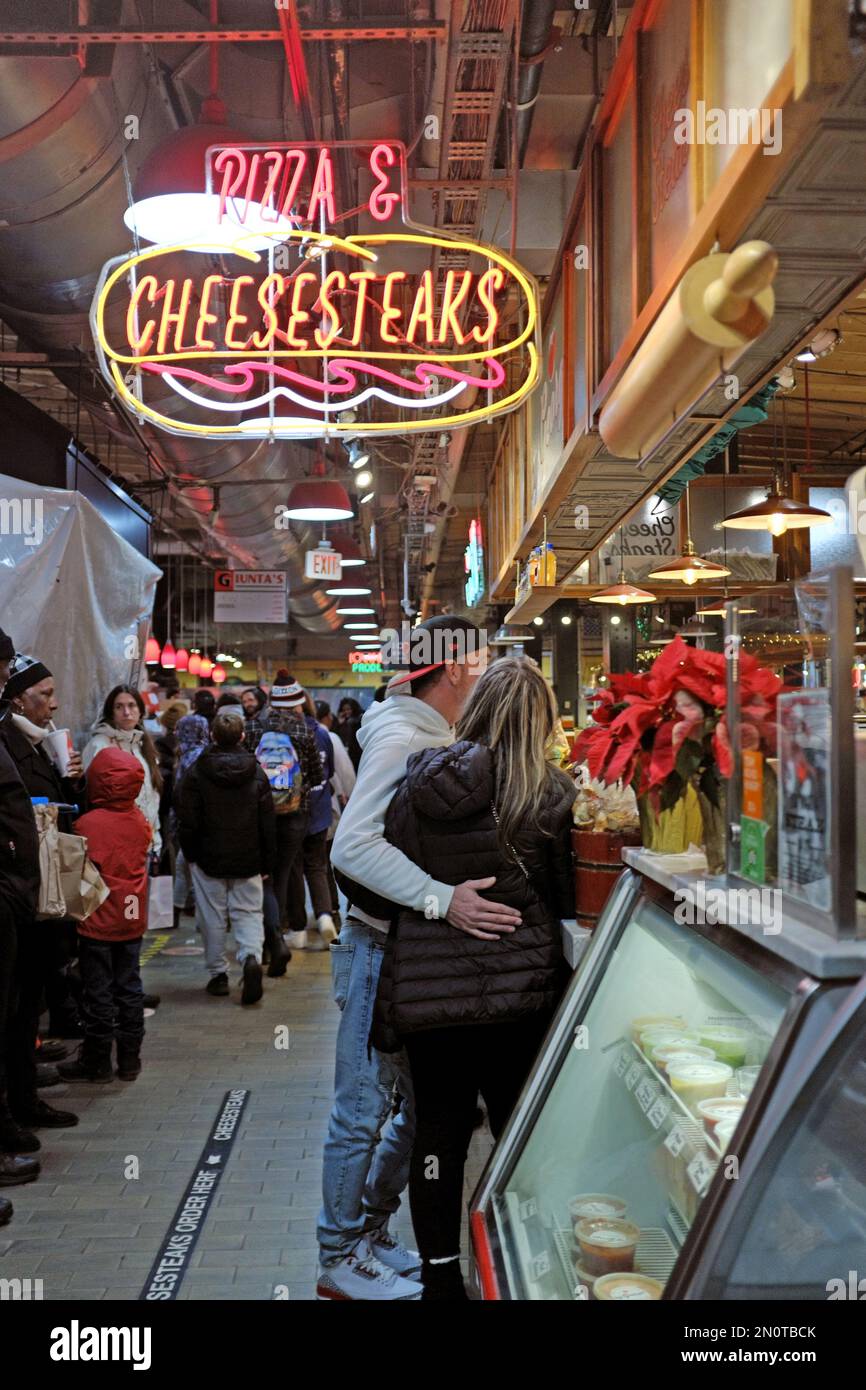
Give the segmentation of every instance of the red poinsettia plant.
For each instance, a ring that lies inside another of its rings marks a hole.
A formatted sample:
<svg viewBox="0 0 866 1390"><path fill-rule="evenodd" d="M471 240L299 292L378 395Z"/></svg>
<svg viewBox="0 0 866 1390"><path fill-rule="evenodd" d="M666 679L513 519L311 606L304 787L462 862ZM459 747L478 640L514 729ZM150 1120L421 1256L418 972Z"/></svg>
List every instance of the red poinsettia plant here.
<svg viewBox="0 0 866 1390"><path fill-rule="evenodd" d="M679 636L665 648L646 673L611 674L609 687L595 695L594 724L581 732L572 749L575 763L586 762L590 776L606 784L621 780L632 785L638 796L649 794L663 810L675 804L691 781L717 807L721 797L721 778L730 777L733 768L725 708L727 662L724 654L692 648ZM741 746L775 752L775 701L784 687L778 677L747 653L738 653Z"/></svg>

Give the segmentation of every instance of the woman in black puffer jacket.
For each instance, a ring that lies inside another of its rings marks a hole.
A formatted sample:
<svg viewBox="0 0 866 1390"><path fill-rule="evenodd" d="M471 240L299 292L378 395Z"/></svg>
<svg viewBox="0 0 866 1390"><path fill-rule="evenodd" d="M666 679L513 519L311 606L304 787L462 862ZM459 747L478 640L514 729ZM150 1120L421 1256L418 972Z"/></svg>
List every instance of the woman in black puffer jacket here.
<svg viewBox="0 0 866 1390"><path fill-rule="evenodd" d="M523 922L512 934L461 933L436 917L402 909L388 941L380 981L372 1041L381 1051L406 1046L414 1084L417 1125L409 1188L413 1223L423 1262L424 1299L465 1299L459 1263L463 1173L479 1092L486 1102L492 1134L500 1135L522 1089L566 983L559 921L575 913L570 837L575 789L572 780L546 760L557 717L555 697L537 666L524 658L508 657L493 663L481 678L456 731L459 741L447 748L429 749L409 758L406 779L391 802L386 819L385 837L442 882L489 879L486 896L519 909ZM437 1160L436 1182L430 1179L431 1156Z"/></svg>

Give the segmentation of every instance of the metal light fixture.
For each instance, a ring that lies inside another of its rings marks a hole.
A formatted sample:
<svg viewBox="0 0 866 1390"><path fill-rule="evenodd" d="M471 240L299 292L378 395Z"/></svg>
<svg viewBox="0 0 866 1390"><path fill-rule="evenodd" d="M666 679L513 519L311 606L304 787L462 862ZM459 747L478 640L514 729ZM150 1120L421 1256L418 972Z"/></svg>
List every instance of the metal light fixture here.
<svg viewBox="0 0 866 1390"><path fill-rule="evenodd" d="M652 634L649 640L649 645L654 646L660 646L667 645L675 639L678 634L676 629L666 624Z"/></svg>
<svg viewBox="0 0 866 1390"><path fill-rule="evenodd" d="M344 624L344 628L347 630L376 630L378 627L378 623L364 621L362 622L352 622Z"/></svg>
<svg viewBox="0 0 866 1390"><path fill-rule="evenodd" d="M349 447L348 453L350 465L354 471L362 468L370 462L370 452L357 441L353 441Z"/></svg>
<svg viewBox="0 0 866 1390"><path fill-rule="evenodd" d="M341 564L343 569L366 564L366 560L356 541L345 532L332 532L331 538L332 544L341 556Z"/></svg>
<svg viewBox="0 0 866 1390"><path fill-rule="evenodd" d="M568 626L572 624L572 618L570 614L564 613L561 617L560 621L562 625Z"/></svg>
<svg viewBox="0 0 866 1390"><path fill-rule="evenodd" d="M376 609L370 607L338 607L335 612L340 616L360 616L374 614Z"/></svg>
<svg viewBox="0 0 866 1390"><path fill-rule="evenodd" d="M731 571L724 565L705 559L698 555L690 536L689 492L687 487L684 492L686 537L680 555L669 561L664 561L647 575L650 580L668 580L681 582L690 587L700 580L717 579L730 575Z"/></svg>
<svg viewBox="0 0 866 1390"><path fill-rule="evenodd" d="M351 518L353 513L349 497L343 485L332 479L317 477L302 480L294 484L289 495L284 514L292 519L311 521L333 521Z"/></svg>
<svg viewBox="0 0 866 1390"><path fill-rule="evenodd" d="M722 526L731 529L767 531L774 537L780 537L790 530L809 528L830 523L833 519L829 512L797 500L787 494L786 480L788 469L786 415L786 403L783 398L782 407L783 437L782 444L782 465L775 473L773 485L766 498L723 519ZM776 416L774 409L774 445Z"/></svg>
<svg viewBox="0 0 866 1390"><path fill-rule="evenodd" d="M656 596L626 581L624 566L624 546L623 527L620 526L620 569L618 582L614 585L605 587L589 597L591 602L626 606L632 604L656 603Z"/></svg>
<svg viewBox="0 0 866 1390"><path fill-rule="evenodd" d="M367 469L365 469L358 473L355 481L359 489L364 489L369 487L373 480L373 474Z"/></svg>
<svg viewBox="0 0 866 1390"><path fill-rule="evenodd" d="M340 597L369 596L372 591L370 587L356 587L342 586L335 588L329 588L325 590L326 595Z"/></svg>
<svg viewBox="0 0 866 1390"><path fill-rule="evenodd" d="M372 501L376 493L372 490L363 495L360 499L360 504L363 505Z"/></svg>

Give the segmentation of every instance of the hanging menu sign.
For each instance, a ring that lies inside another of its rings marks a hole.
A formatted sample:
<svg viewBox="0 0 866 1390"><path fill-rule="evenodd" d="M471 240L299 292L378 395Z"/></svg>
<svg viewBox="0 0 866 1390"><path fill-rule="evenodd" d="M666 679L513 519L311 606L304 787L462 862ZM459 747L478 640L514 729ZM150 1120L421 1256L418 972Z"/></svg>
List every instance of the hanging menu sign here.
<svg viewBox="0 0 866 1390"><path fill-rule="evenodd" d="M229 570L214 572L214 622L286 623L288 614L288 592L285 571L259 572Z"/></svg>
<svg viewBox="0 0 866 1390"><path fill-rule="evenodd" d="M357 412L363 408L365 436L460 426L513 409L531 391L538 377L538 304L536 282L499 249L408 222L405 148L397 141L211 146L205 169L214 222L212 236L115 258L102 269L90 319L102 371L117 395L136 416L175 433L221 438L308 438L357 433ZM361 207L339 207L337 168L345 155L359 166L359 182L367 191ZM356 217L370 230L347 233L347 219Z"/></svg>

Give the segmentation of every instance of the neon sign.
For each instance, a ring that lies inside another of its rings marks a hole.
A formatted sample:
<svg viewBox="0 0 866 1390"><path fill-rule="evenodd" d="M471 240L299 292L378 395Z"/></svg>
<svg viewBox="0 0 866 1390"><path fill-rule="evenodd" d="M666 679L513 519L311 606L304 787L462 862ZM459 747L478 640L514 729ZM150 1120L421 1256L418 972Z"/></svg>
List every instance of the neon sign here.
<svg viewBox="0 0 866 1390"><path fill-rule="evenodd" d="M465 597L468 608L474 607L480 600L485 591L483 560L482 530L480 520L474 518L470 521L469 542L464 552L464 560L466 576L465 587Z"/></svg>
<svg viewBox="0 0 866 1390"><path fill-rule="evenodd" d="M396 142L214 146L207 153L207 183L221 218L239 226L235 244L155 246L108 262L101 273L91 311L91 324L102 371L118 396L141 419L175 433L222 438L308 438L357 433L357 411L364 406L363 431L366 436L459 426L515 408L538 379L538 313L535 281L499 249L412 225L406 214L406 150ZM336 205L336 152L348 149L359 162L365 196L361 206L342 213ZM342 223L358 215L360 232L342 235ZM260 250L263 226L273 222L272 245Z"/></svg>

